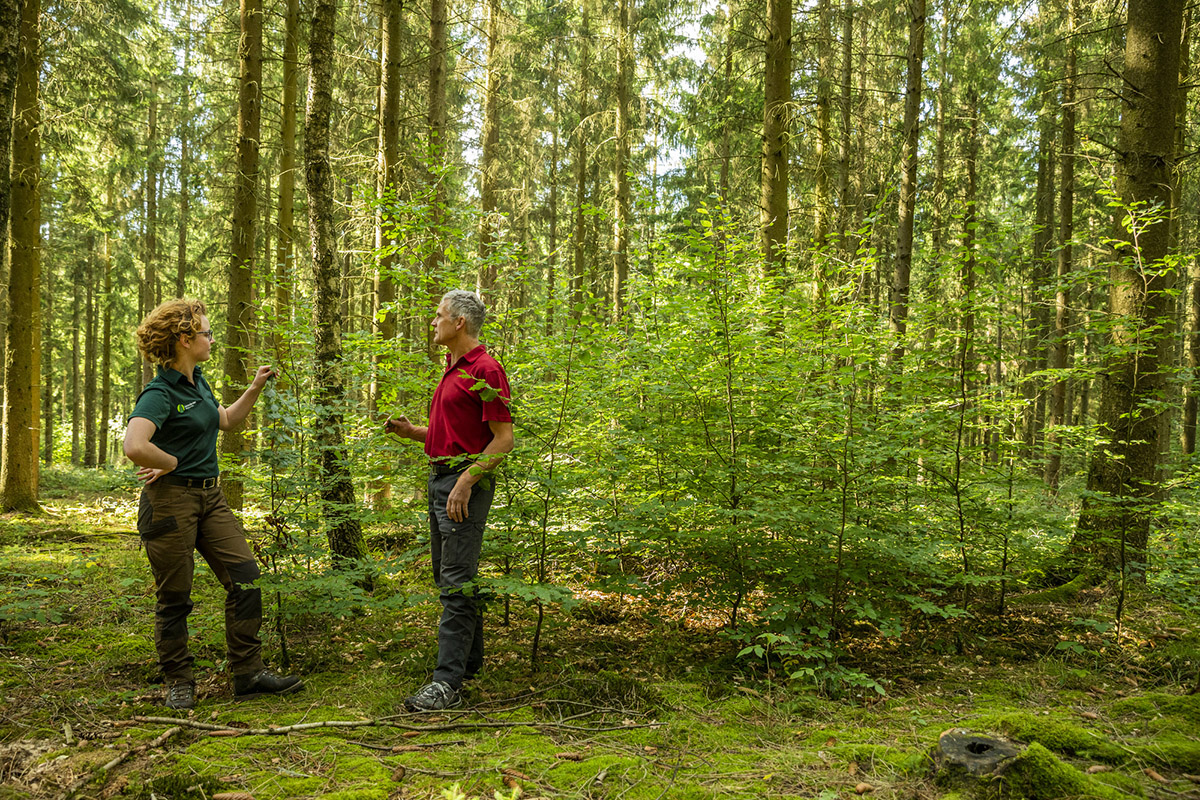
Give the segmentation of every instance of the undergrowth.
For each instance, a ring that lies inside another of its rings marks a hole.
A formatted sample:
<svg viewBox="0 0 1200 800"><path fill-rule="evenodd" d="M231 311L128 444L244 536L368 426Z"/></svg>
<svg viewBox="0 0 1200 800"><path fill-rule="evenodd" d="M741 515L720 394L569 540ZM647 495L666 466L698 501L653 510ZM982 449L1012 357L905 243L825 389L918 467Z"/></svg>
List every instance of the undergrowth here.
<svg viewBox="0 0 1200 800"><path fill-rule="evenodd" d="M80 797L209 798L217 792L245 792L256 798L488 798L539 797L706 798L724 797L847 798L867 784L873 798L938 798L958 792L939 786L929 771L929 751L947 727L964 727L1036 744L1070 772L1038 760L1044 772L1071 776L1095 765L1106 787L1127 794L1196 796L1200 761L1200 708L1188 693L1200 668L1200 631L1193 616L1146 590L1128 602L1121 630L1092 623L1112 618L1115 599L1106 590L1082 590L1071 604L1014 603L1002 617L981 611L887 635L867 625L842 642L845 669L868 673L880 688L848 685L835 699L794 678L773 658L736 658L740 644L722 635L725 621L689 611L689 598L578 592L571 612L555 609L543 618L536 671L530 662L537 623L536 603L494 603L488 613L488 663L461 710L432 718L402 714L402 699L428 678L435 653L436 609L422 557L407 544L393 552L376 601L336 609L306 607L302 598L279 598L263 628L267 658L303 674L308 687L298 696L234 703L225 669L220 588L205 566L198 567L191 633L199 670L197 710L181 715L164 709L152 642L153 585L133 528L134 490L125 479L108 478L49 499L46 515L0 517L0 798ZM145 747L172 726L177 719L183 729L157 747ZM245 730L304 725L287 734L245 734ZM242 735L212 735L197 723ZM1023 787L1024 796L1044 796L1044 789ZM124 753L130 756L108 771L103 766Z"/></svg>

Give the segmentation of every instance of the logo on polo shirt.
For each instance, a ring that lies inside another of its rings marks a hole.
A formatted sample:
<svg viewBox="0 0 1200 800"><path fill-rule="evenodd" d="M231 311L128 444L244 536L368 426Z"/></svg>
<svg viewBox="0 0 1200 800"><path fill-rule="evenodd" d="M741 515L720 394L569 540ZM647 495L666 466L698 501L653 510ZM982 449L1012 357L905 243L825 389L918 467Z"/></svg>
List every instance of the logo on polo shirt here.
<svg viewBox="0 0 1200 800"><path fill-rule="evenodd" d="M177 410L179 413L183 413L193 407L198 401L193 401L185 405L181 403L177 405Z"/></svg>

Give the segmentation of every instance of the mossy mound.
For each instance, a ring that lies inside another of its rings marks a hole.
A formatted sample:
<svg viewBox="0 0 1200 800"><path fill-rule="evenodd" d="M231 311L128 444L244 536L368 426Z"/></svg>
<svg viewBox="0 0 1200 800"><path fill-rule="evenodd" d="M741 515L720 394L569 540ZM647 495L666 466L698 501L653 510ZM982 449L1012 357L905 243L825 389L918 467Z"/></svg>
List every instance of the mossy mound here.
<svg viewBox="0 0 1200 800"><path fill-rule="evenodd" d="M993 716L976 721L976 726L994 727L1023 742L1038 743L1054 752L1112 763L1122 763L1129 755L1121 748L1082 727L1069 724L1053 718L1027 713L1013 713Z"/></svg>
<svg viewBox="0 0 1200 800"><path fill-rule="evenodd" d="M1006 764L1003 773L996 781L999 796L1006 798L1023 798L1027 800L1061 800L1065 798L1098 798L1102 800L1128 800L1129 795L1090 776L1062 762L1044 746L1035 741L1021 754Z"/></svg>
<svg viewBox="0 0 1200 800"><path fill-rule="evenodd" d="M1172 695L1160 693L1151 693L1135 698L1127 698L1113 702L1111 709L1114 714L1148 717L1159 715L1177 716L1194 722L1200 720L1200 695Z"/></svg>
<svg viewBox="0 0 1200 800"><path fill-rule="evenodd" d="M1079 592L1094 585L1093 579L1085 574L1080 574L1066 584L1023 595L1012 597L1009 602L1013 605L1032 605L1048 603L1060 603L1072 600L1077 596Z"/></svg>

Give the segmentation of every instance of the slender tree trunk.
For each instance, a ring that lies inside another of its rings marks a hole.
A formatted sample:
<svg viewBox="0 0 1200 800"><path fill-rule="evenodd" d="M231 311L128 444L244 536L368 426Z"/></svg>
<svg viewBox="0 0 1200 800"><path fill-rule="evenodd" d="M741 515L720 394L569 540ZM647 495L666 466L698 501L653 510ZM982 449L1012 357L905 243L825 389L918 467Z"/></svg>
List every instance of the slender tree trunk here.
<svg viewBox="0 0 1200 800"><path fill-rule="evenodd" d="M6 343L5 399L0 464L0 510L38 510L38 446L41 355L40 314L40 235L41 213L40 182L41 159L40 146L39 75L41 63L39 40L40 0L23 0L21 7L12 136L11 194L12 208L9 265L9 313Z"/></svg>
<svg viewBox="0 0 1200 800"><path fill-rule="evenodd" d="M273 301L275 321L272 345L275 363L283 364L290 349L287 333L291 323L291 289L295 271L294 194L296 178L296 120L298 96L300 0L287 0L285 15L285 33L283 57L283 92L281 113L279 195L277 213L277 236L274 262L275 288Z"/></svg>
<svg viewBox="0 0 1200 800"><path fill-rule="evenodd" d="M443 278L441 271L445 255L444 238L441 231L444 223L446 196L442 172L446 154L447 120L446 74L447 66L447 28L448 0L431 0L427 129L428 133L427 152L429 181L430 223L429 235L432 241L425 258L424 269L431 304L436 304L443 291ZM433 355L432 329L426 326L428 352Z"/></svg>
<svg viewBox="0 0 1200 800"><path fill-rule="evenodd" d="M1200 370L1200 268L1195 259L1189 259L1189 282L1185 285L1186 363L1194 377ZM1185 153L1187 126L1187 106L1190 66L1190 37L1193 15L1190 5L1186 10L1181 45L1179 95L1176 111L1176 130L1175 153ZM1193 378L1192 382L1184 387L1184 404L1181 425L1181 445L1184 455L1194 454L1196 445L1197 410L1200 405L1197 379ZM1171 251L1180 251L1183 213L1178 211L1171 218ZM1183 171L1176 171L1172 194L1172 208L1182 209L1185 184Z"/></svg>
<svg viewBox="0 0 1200 800"><path fill-rule="evenodd" d="M97 372L96 368L97 346L96 282L97 276L96 263L99 255L96 248L96 238L94 233L88 233L86 246L87 260L85 280L84 381L83 409L84 429L84 466L94 468L97 464L97 427L96 406Z"/></svg>
<svg viewBox="0 0 1200 800"><path fill-rule="evenodd" d="M817 68L816 107L816 139L814 145L814 187L813 206L814 212L813 245L817 251L824 251L827 246L830 226L830 175L829 162L832 156L831 112L833 88L833 47L831 0L817 0L818 27L817 36L818 63ZM824 267L825 260L819 254L816 258L818 268L816 276L818 292L824 293L832 276L826 274Z"/></svg>
<svg viewBox="0 0 1200 800"><path fill-rule="evenodd" d="M262 53L262 0L241 0L240 9L238 133L236 152L238 168L234 192L231 252L224 358L223 404L232 405L246 388L250 373L248 366L254 317L252 282L256 258L257 196L260 172ZM221 450L233 465L232 474L222 481L229 506L238 510L243 507L244 484L237 468L243 462L247 439L242 428L224 431Z"/></svg>
<svg viewBox="0 0 1200 800"><path fill-rule="evenodd" d="M1177 101L1184 0L1131 0L1128 8L1121 129L1119 138L1116 188L1123 207L1116 211L1117 229L1130 245L1119 250L1110 264L1109 310L1114 323L1103 381L1099 426L1105 442L1094 447L1089 470L1088 486L1072 549L1098 567L1123 569L1146 562L1150 521L1158 494L1157 473L1162 429L1156 404L1166 399L1169 344L1173 313L1172 268L1162 262L1168 252L1170 235L1168 220L1146 220L1136 209L1158 205L1169 210L1172 173L1175 163L1175 105ZM1134 235L1119 224L1128 207L1134 208Z"/></svg>
<svg viewBox="0 0 1200 800"><path fill-rule="evenodd" d="M840 118L838 169L838 191L839 205L837 217L838 244L847 260L851 259L857 251L857 246L847 238L851 215L852 202L851 197L852 122L853 96L852 92L853 64L854 0L845 0L842 15L841 65L839 106Z"/></svg>
<svg viewBox="0 0 1200 800"><path fill-rule="evenodd" d="M629 234L632 228L630 186L629 176L630 144L629 124L632 72L630 10L631 0L618 0L618 28L616 100L617 104L614 179L613 293L612 317L614 321L620 320L623 314L627 290Z"/></svg>
<svg viewBox="0 0 1200 800"><path fill-rule="evenodd" d="M720 171L719 175L720 195L722 203L728 205L731 201L731 191L730 176L732 156L731 140L732 134L731 129L734 116L732 97L733 87L733 13L732 0L727 0L724 10L723 49L723 70L721 116L722 122L720 152Z"/></svg>
<svg viewBox="0 0 1200 800"><path fill-rule="evenodd" d="M487 26L487 65L481 149L480 178L480 197L481 211L479 235L479 253L481 262L479 285L485 296L490 298L497 281L497 265L494 258L496 237L498 206L497 201L500 171L499 157L500 125L500 85L502 72L499 60L500 50L499 31L500 0L487 0L488 17Z"/></svg>
<svg viewBox="0 0 1200 800"><path fill-rule="evenodd" d="M14 102L17 79L21 25L22 0L0 0L0 261L7 261L13 188L11 170ZM0 398L3 390L3 372L0 372ZM3 355L0 353L0 369L3 368Z"/></svg>
<svg viewBox="0 0 1200 800"><path fill-rule="evenodd" d="M42 305L41 322L41 334L44 350L41 361L41 414L43 439L42 448L42 463L47 466L53 465L55 432L57 427L54 410L54 396L55 392L53 368L55 360L56 342L55 332L52 326L55 316L55 301L58 294L57 277L53 268L45 271L40 291ZM67 379L75 373L74 368L69 365L63 372L63 384L60 396L60 406L66 406L68 394L67 389ZM72 355L70 361L77 361Z"/></svg>
<svg viewBox="0 0 1200 800"><path fill-rule="evenodd" d="M320 411L316 428L320 455L321 496L324 502L324 516L330 549L338 560L362 558L367 554L360 523L354 513L356 502L344 439L342 406L346 402L342 374L340 279L334 224L333 178L329 154L333 97L334 33L337 12L336 0L314 0L309 49L311 68L305 127L305 174L316 297L315 341L317 400Z"/></svg>
<svg viewBox="0 0 1200 800"><path fill-rule="evenodd" d="M761 167L760 243L765 278L782 275L786 269L786 250L788 231L788 165L789 157L788 128L789 106L792 101L791 84L792 0L767 0L766 19L768 25L764 79L764 104L763 145Z"/></svg>
<svg viewBox="0 0 1200 800"><path fill-rule="evenodd" d="M588 102L590 69L590 0L583 0L583 16L580 38L581 45L578 102L579 123L575 132L576 137L574 162L575 188L572 273L570 284L570 300L572 316L577 319L582 305L585 278L587 274L585 212L588 164L587 137L589 106Z"/></svg>
<svg viewBox="0 0 1200 800"><path fill-rule="evenodd" d="M1041 437L1045 403L1045 393L1042 388L1042 379L1035 376L1046 368L1049 331L1048 301L1041 294L1050 281L1049 257L1053 234L1055 157L1053 116L1044 110L1039 123L1040 133L1039 137L1029 297L1030 311L1026 332L1028 353L1023 366L1023 389L1026 406L1024 421L1024 441L1028 458L1033 458Z"/></svg>
<svg viewBox="0 0 1200 800"><path fill-rule="evenodd" d="M143 262L144 266L142 290L143 316L158 305L157 252L157 192L158 164L157 117L158 111L157 84L151 86L147 120L146 177L143 193L145 224L143 245L144 253ZM154 367L148 360L142 359L142 384L148 383L154 377Z"/></svg>
<svg viewBox="0 0 1200 800"><path fill-rule="evenodd" d="M560 54L557 40L553 45L551 84L551 98L552 118L551 133L552 139L550 172L548 176L549 188L548 208L549 222L546 287L545 333L548 337L554 333L557 275L559 260L558 212L559 200L559 184L558 177L561 156L560 148L561 104L559 93L559 76Z"/></svg>
<svg viewBox="0 0 1200 800"><path fill-rule="evenodd" d="M189 178L191 165L190 140L192 122L190 68L192 13L191 0L185 3L184 31L183 84L181 89L180 106L181 119L179 128L180 158L178 173L179 189L179 209L176 274L175 279L175 296L180 299L185 295L187 264L187 235L190 222L190 201Z"/></svg>
<svg viewBox="0 0 1200 800"><path fill-rule="evenodd" d="M889 325L893 338L893 346L889 356L889 364L898 368L905 354L910 287L918 165L918 151L924 41L926 18L926 0L909 0L910 26L907 59L907 73L901 151L901 169L896 256L890 290L889 310Z"/></svg>
<svg viewBox="0 0 1200 800"><path fill-rule="evenodd" d="M1051 491L1058 492L1062 457L1061 431L1066 422L1067 381L1066 377L1069 318L1069 283L1073 265L1072 237L1073 229L1074 174L1076 115L1076 32L1078 14L1076 0L1068 0L1067 41L1067 57L1062 96L1061 187L1059 199L1059 244L1055 298L1055 327L1049 350L1048 367L1058 373L1050 392L1050 419L1048 428L1044 482Z"/></svg>
<svg viewBox="0 0 1200 800"><path fill-rule="evenodd" d="M105 227L102 263L104 280L103 301L103 317L101 339L101 386L99 442L97 457L98 466L105 466L108 461L108 419L111 409L111 338L112 316L112 261L110 228L114 224L112 179L110 175L105 194L105 212L104 221Z"/></svg>
<svg viewBox="0 0 1200 800"><path fill-rule="evenodd" d="M83 275L82 262L76 259L72 267L71 284L71 363L68 374L70 382L69 401L64 395L63 402L68 404L71 427L71 449L70 462L72 466L79 466L82 462L81 434L82 430L81 407L81 374L83 355L80 345L80 335L82 326L81 301ZM47 426L49 428L49 419L45 419Z"/></svg>

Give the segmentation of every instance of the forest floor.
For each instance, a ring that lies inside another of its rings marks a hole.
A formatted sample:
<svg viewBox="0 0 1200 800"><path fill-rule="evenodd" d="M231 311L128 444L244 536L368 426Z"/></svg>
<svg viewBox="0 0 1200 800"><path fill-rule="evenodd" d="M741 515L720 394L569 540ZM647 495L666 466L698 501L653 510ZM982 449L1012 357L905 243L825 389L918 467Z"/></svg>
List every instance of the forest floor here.
<svg viewBox="0 0 1200 800"><path fill-rule="evenodd" d="M460 709L440 715L406 715L401 700L427 679L434 653L435 604L294 622L286 639L292 670L304 674L306 689L291 696L235 702L222 666L221 590L206 566L198 569L191 628L198 665L198 708L182 713L163 708L152 642L153 586L135 535L135 490L64 482L49 487L45 516L0 516L0 798L266 799L271 798L716 798L952 798L964 794L933 779L928 754L944 730L957 727L1044 746L1067 771L1048 782L989 786L1000 796L1200 798L1200 694L1200 621L1149 596L1129 600L1119 634L1093 622L1113 619L1114 598L1102 591L1079 594L1069 604L1015 603L1003 617L983 615L892 639L865 639L854 647L855 666L878 679L887 692L848 692L833 700L734 657L737 648L719 635L719 623L679 609L653 609L593 596L572 612L548 611L536 673L529 668L535 615L514 608L509 626L489 623L489 664ZM280 639L266 636L267 657L278 662ZM422 564L412 565L411 581L424 592Z"/></svg>

